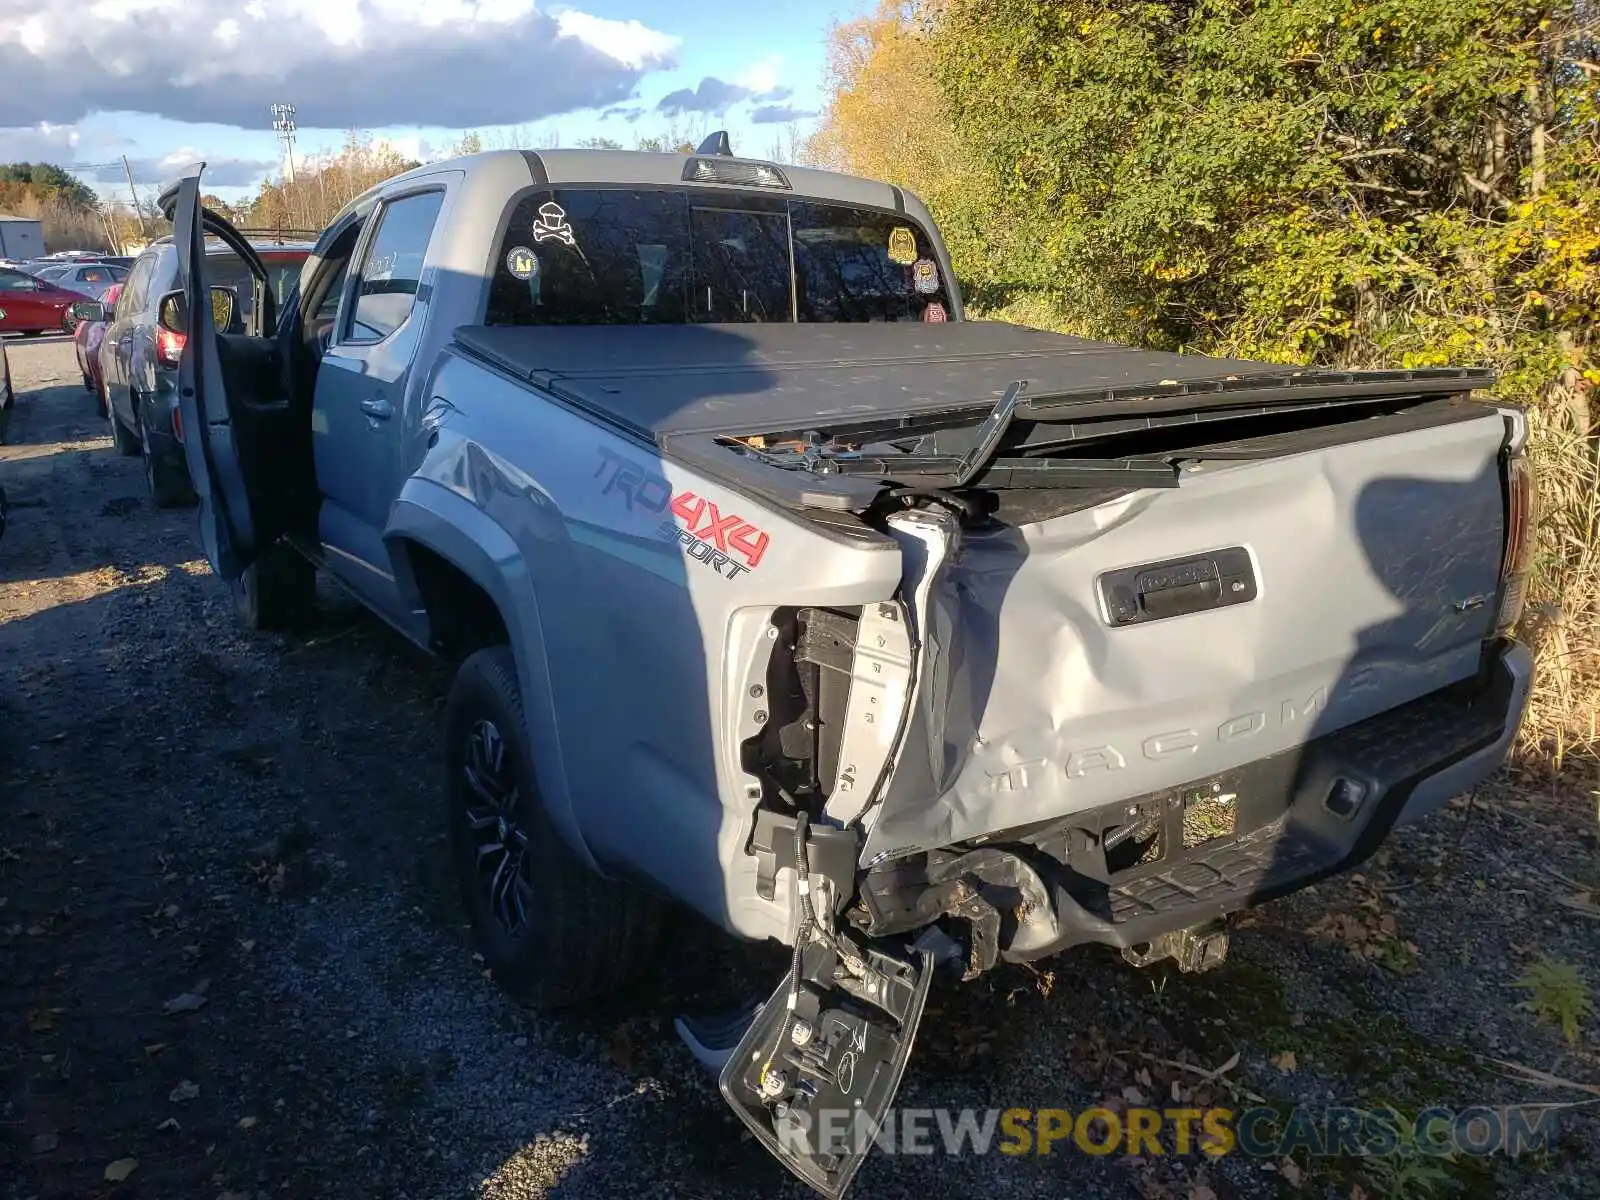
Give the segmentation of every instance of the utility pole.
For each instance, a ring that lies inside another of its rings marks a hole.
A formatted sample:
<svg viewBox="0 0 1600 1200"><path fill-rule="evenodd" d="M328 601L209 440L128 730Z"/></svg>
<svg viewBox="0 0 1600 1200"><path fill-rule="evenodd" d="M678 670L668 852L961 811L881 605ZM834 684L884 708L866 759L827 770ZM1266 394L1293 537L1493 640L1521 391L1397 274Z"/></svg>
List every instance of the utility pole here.
<svg viewBox="0 0 1600 1200"><path fill-rule="evenodd" d="M124 154L121 159L133 202L134 211L139 223L141 237L148 241L148 233L146 227L145 219L133 181L130 166L127 158Z"/></svg>
<svg viewBox="0 0 1600 1200"><path fill-rule="evenodd" d="M280 103L272 105L270 110L273 116L273 127L283 147L286 185L294 184L294 146L296 126L294 118L296 110L293 105Z"/></svg>

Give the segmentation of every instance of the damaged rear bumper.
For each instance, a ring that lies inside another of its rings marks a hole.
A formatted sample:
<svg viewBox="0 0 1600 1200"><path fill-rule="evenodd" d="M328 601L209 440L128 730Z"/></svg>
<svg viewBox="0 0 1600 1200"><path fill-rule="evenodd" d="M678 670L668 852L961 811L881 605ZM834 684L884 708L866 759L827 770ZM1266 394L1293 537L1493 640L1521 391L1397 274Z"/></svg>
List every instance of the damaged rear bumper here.
<svg viewBox="0 0 1600 1200"><path fill-rule="evenodd" d="M1040 827L985 839L988 844L950 859L888 864L869 870L860 885L859 926L870 936L895 931L940 905L937 897L957 895L966 912L999 928L993 941L997 957L1010 962L1040 958L1084 942L1141 950L1168 933L1197 926L1309 885L1368 859L1396 825L1427 814L1482 781L1502 764L1525 707L1533 671L1527 647L1506 642L1493 648L1480 677L1315 739L1297 750L1252 763L1225 777L1095 809ZM1220 793L1235 801L1238 824L1233 832L1194 843L1194 811ZM1116 831L1146 820L1144 843L1161 851L1121 868L1105 847Z"/></svg>
<svg viewBox="0 0 1600 1200"><path fill-rule="evenodd" d="M989 845L959 847L873 867L849 902L843 883L854 871L855 834L767 815L756 838L757 852L798 873L807 916L799 931L793 968L727 1055L719 1077L724 1099L761 1144L820 1195L839 1200L870 1150L909 1060L937 962L965 960L969 977L1001 959L1029 960L1089 941L1120 947L1135 964L1173 956L1183 970L1203 970L1221 960L1226 942L1216 923L1233 911L1303 887L1369 857L1394 827L1482 780L1502 762L1527 700L1532 665L1526 647L1504 642L1493 646L1478 677L1312 741L1297 751L1256 762L1201 789L1181 788L999 836ZM1201 803L1222 787L1250 789L1235 830L1189 845ZM1134 818L1144 845L1164 848L1118 870L1105 849Z"/></svg>
<svg viewBox="0 0 1600 1200"><path fill-rule="evenodd" d="M1518 642L1492 644L1478 676L1222 775L933 851L859 867L860 831L817 824L808 833L810 872L828 883L828 895L842 922L869 940L911 934L942 921L958 932L966 948L969 976L1003 961L1034 961L1079 944L1096 943L1146 954L1164 935L1197 927L1317 882L1366 860L1397 825L1423 817L1489 776L1504 761L1527 701L1532 676L1531 653ZM770 889L777 874L795 868L792 819L763 810L750 844ZM1230 816L1225 831L1206 825L1219 801Z"/></svg>

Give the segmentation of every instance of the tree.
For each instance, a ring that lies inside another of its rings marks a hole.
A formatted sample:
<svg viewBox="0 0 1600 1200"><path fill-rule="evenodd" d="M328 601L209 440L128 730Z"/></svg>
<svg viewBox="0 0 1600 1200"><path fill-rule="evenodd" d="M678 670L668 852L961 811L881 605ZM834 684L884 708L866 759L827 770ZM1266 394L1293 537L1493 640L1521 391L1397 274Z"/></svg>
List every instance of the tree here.
<svg viewBox="0 0 1600 1200"><path fill-rule="evenodd" d="M60 167L52 164L20 162L0 165L0 184L19 184L42 199L56 199L70 208L96 211L100 207L99 199L93 189Z"/></svg>
<svg viewBox="0 0 1600 1200"><path fill-rule="evenodd" d="M1555 746L1596 742L1591 716L1600 706L1600 425L1591 403L1600 372L1594 329L1600 305L1600 9L1595 0L1201 0L910 0L834 30L829 104L811 151L828 163L903 183L927 198L948 235L963 290L988 313L1125 341L1270 360L1361 366L1477 363L1498 370L1497 395L1533 405L1543 516L1533 595L1550 614L1539 636L1541 686L1527 734Z"/></svg>

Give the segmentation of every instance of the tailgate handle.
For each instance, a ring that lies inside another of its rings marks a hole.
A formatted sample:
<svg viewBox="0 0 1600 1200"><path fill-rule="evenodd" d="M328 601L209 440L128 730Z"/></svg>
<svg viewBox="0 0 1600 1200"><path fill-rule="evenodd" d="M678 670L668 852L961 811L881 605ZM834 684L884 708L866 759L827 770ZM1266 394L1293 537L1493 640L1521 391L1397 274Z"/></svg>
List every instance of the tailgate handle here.
<svg viewBox="0 0 1600 1200"><path fill-rule="evenodd" d="M1258 588L1249 552L1242 547L1232 547L1212 553L1118 569L1102 575L1098 582L1104 617L1113 627L1146 623L1254 601Z"/></svg>
<svg viewBox="0 0 1600 1200"><path fill-rule="evenodd" d="M1152 619L1182 615L1215 606L1222 593L1221 582L1215 578L1199 582L1153 591L1141 592L1139 597L1142 610Z"/></svg>

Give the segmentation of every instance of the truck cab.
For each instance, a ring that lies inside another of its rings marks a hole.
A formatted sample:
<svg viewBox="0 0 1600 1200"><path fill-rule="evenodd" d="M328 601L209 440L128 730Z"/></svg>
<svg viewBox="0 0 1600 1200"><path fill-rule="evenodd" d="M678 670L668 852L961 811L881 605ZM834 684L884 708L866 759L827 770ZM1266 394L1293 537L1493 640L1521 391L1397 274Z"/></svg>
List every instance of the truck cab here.
<svg viewBox="0 0 1600 1200"><path fill-rule="evenodd" d="M248 567L265 545L287 537L415 641L431 640L384 540L390 504L423 455L430 433L429 374L462 326L954 321L962 318L961 297L936 227L919 201L896 188L835 174L706 154L689 156L600 151L507 151L422 167L386 182L351 203L322 234L287 305L240 339L202 330L194 370L268 370L264 376L205 379L215 446L194 443L190 465L220 480L205 504L209 540L240 583L241 612L251 621L259 575ZM161 201L194 236L214 232L250 263L221 217L198 209L198 168ZM202 295L203 254L177 229L192 304ZM260 453L273 462L272 496L248 487L246 457Z"/></svg>

